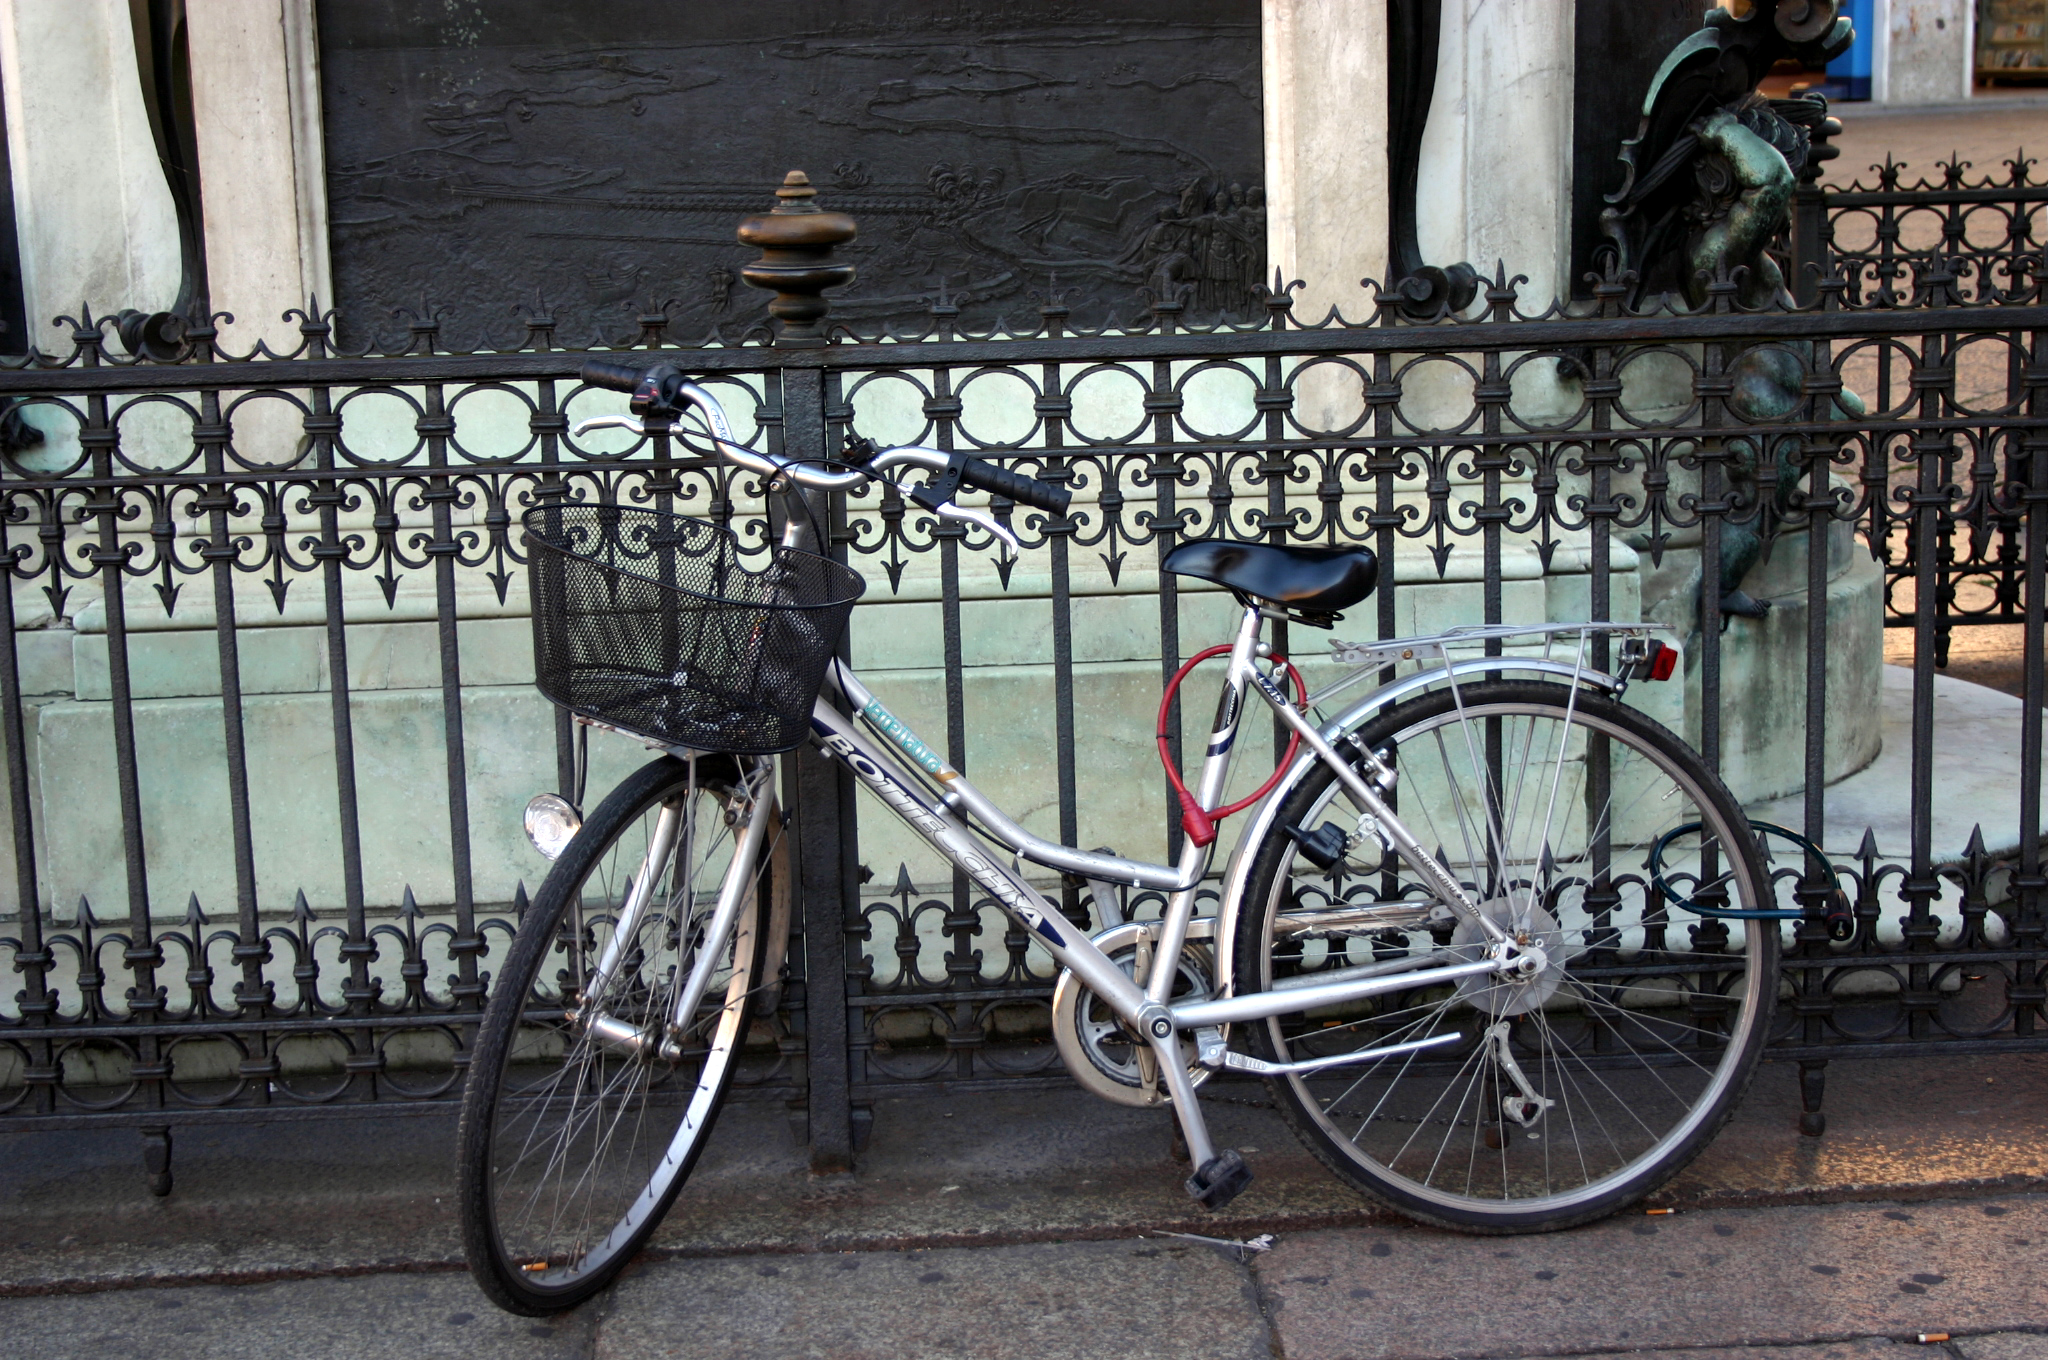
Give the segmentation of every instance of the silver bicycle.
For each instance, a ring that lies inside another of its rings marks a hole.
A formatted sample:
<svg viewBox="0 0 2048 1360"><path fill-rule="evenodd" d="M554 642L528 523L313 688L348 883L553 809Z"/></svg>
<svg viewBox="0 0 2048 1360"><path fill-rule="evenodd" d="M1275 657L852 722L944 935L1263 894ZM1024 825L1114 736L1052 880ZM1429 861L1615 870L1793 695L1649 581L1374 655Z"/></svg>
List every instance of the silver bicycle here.
<svg viewBox="0 0 2048 1360"><path fill-rule="evenodd" d="M748 557L716 526L614 506L546 505L528 513L540 685L588 724L620 730L663 752L586 815L556 794L528 807L528 834L555 862L499 973L473 1054L462 1116L460 1194L468 1262L486 1294L516 1313L568 1308L606 1285L657 1226L704 1147L757 1008L775 988L788 931L792 857L776 795L778 754L806 741L838 760L897 817L1031 932L1061 967L1052 1014L1060 1054L1081 1085L1118 1103L1170 1108L1192 1158L1187 1193L1215 1209L1245 1189L1252 1172L1238 1151L1214 1147L1196 1090L1222 1070L1264 1077L1279 1111L1311 1151L1344 1181L1420 1220L1477 1232L1537 1232L1587 1222L1633 1202L1680 1170L1726 1120L1754 1070L1773 1009L1779 916L1755 835L1721 782L1679 737L1622 700L1631 683L1668 677L1676 654L1636 623L1499 626L1333 648L1348 673L1314 695L1262 636L1271 619L1328 627L1377 583L1371 552L1208 540L1182 543L1161 568L1222 586L1242 606L1235 637L1191 659L1223 663L1221 694L1197 776L1184 784L1167 752L1186 835L1177 863L1157 865L1035 837L900 721L834 653L859 578L809 551L809 520L793 511L777 548ZM583 422L665 434L685 414L701 421L718 455L776 491L849 489L922 471L902 492L929 512L1015 542L999 519L953 499L966 486L1063 516L1067 491L955 452L854 445L847 465L797 464L738 445L716 398L675 370L592 364L585 381L634 392L634 415ZM1252 798L1218 806L1254 698L1289 734L1289 755ZM1106 928L1090 937L1047 894L1059 874L1090 882ZM1238 810L1250 815L1221 872L1215 915L1197 916L1197 888L1217 884L1217 821ZM1166 894L1159 920L1121 920L1120 887ZM1604 672L1588 659L1604 633L1616 662Z"/></svg>

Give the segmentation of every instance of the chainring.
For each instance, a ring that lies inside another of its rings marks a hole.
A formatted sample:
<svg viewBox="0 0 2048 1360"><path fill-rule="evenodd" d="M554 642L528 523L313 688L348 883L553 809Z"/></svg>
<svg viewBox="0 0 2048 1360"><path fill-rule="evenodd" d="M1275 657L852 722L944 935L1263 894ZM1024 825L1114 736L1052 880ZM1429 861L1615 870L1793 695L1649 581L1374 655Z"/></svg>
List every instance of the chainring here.
<svg viewBox="0 0 2048 1360"><path fill-rule="evenodd" d="M1171 1102L1160 1081L1151 1046L1127 1030L1113 1011L1069 970L1062 970L1054 990L1051 1020L1056 1046L1072 1077L1087 1091L1114 1103L1151 1109ZM1213 920L1201 918L1191 922L1188 945L1182 951L1174 1000L1184 1000L1211 995ZM1128 922L1097 933L1091 941L1128 974L1136 976L1141 949L1148 959L1157 939L1159 922ZM1212 1073L1195 1062L1194 1041L1190 1034L1181 1040L1191 1082L1200 1086Z"/></svg>

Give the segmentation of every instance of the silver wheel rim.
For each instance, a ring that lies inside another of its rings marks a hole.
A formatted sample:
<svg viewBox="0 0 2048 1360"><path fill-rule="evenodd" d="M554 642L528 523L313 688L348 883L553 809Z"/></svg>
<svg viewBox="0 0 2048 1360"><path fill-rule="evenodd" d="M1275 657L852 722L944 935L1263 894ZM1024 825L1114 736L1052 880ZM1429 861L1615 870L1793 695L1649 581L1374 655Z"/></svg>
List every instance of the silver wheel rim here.
<svg viewBox="0 0 2048 1360"><path fill-rule="evenodd" d="M744 1042L743 1016L759 919L759 893L740 919L677 1062L623 1052L575 1030L562 1016L565 995L581 986L608 942L634 871L644 859L661 803L627 825L602 852L562 917L503 1068L492 1121L489 1209L499 1250L526 1287L540 1293L567 1289L614 1264L661 1210L710 1123L726 1074ZM638 1020L663 1014L681 989L695 956L690 928L702 926L732 865L737 830L727 824L722 790L671 788L665 802L683 804L682 830L668 869L606 989L605 1012Z"/></svg>
<svg viewBox="0 0 2048 1360"><path fill-rule="evenodd" d="M1558 761L1516 763L1516 750L1556 750L1566 712L1549 704L1495 701L1424 719L1398 733L1404 819L1434 849L1439 835L1454 871L1486 898L1518 878L1547 881L1527 886L1526 899L1559 912L1574 964L1605 959L1589 946L1604 945L1616 956L1607 966L1568 967L1558 998L1509 1020L1510 1055L1538 1097L1556 1102L1524 1127L1495 1104L1513 1097L1524 1115L1531 1109L1486 1034L1501 1018L1480 1014L1456 988L1389 999L1363 1020L1325 1018L1288 1035L1284 1018L1266 1022L1274 1048L1289 1059L1460 1030L1472 1035L1445 1060L1424 1054L1288 1080L1300 1104L1343 1154L1377 1180L1426 1205L1461 1212L1554 1216L1580 1209L1669 1162L1719 1110L1731 1086L1739 1082L1770 979L1744 929L1776 930L1775 922L1731 922L1725 954L1673 946L1707 921L1667 906L1663 951L1652 950L1644 910L1651 902L1642 866L1651 839L1645 827L1704 820L1703 838L1732 834L1697 783L1618 725L1578 708L1570 730L1608 738L1613 786L1609 791L1610 877L1624 901L1600 922L1565 885L1574 867L1591 868L1592 845L1576 846L1554 809L1579 797L1585 822L1584 738L1566 744L1565 773L1553 781ZM1477 811L1456 831L1452 799L1419 792L1427 768L1484 768L1484 742L1466 739L1496 717L1504 769L1524 768L1522 787L1502 779L1492 821ZM1332 966L1330 948L1354 963L1382 956L1356 941L1335 943L1316 961L1311 947L1274 943L1261 953L1262 986L1274 981L1277 953L1299 947L1300 960L1279 962L1286 972ZM1314 872L1290 845L1262 913L1269 922L1291 884L1298 889ZM1717 874L1735 906L1762 906L1737 859L1723 856ZM1351 822L1334 781L1300 823ZM1504 842L1507 872L1473 873L1491 842ZM1373 886L1373 895L1415 884L1414 871L1402 867ZM1690 986L1680 964L1712 958L1706 987ZM1604 1053L1585 1042L1602 1029L1635 1045L1612 1043ZM1686 1007L1705 1024L1688 1026L1669 1017ZM1517 832L1546 818L1551 831L1532 838ZM1434 946L1429 936L1410 933L1408 948ZM1663 786L1655 814L1636 814ZM1727 1017L1725 1029L1709 1029L1715 1011ZM1582 778L1571 779L1574 748ZM1342 875L1324 886L1344 891Z"/></svg>

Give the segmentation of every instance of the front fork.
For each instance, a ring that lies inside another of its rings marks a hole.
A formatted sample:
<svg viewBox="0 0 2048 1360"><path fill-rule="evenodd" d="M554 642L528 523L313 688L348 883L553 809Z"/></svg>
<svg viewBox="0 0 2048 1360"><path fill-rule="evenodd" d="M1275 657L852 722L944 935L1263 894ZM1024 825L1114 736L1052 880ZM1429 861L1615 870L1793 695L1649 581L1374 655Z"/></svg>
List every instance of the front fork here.
<svg viewBox="0 0 2048 1360"><path fill-rule="evenodd" d="M571 1015L573 1025L608 1044L635 1052L651 1051L668 1063L681 1060L684 1038L710 986L712 978L755 883L756 870L774 818L775 800L771 795L773 763L761 766L746 784L745 828L740 836L686 982L670 1007L648 1028L605 1013L601 1002L617 969L637 938L645 915L667 877L680 840L685 868L694 862L694 839L701 829L684 823L683 800L665 803L611 937L590 976L577 1009ZM686 882L679 887L686 900L693 897L693 885ZM678 925L686 940L693 920L685 919ZM695 918L694 901L689 900L690 918Z"/></svg>

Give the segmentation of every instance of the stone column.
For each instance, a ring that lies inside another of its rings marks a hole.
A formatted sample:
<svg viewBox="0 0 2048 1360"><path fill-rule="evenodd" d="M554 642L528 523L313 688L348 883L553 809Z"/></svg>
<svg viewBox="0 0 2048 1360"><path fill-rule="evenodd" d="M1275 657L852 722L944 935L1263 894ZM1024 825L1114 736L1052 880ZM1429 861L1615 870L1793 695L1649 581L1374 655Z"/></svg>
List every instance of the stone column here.
<svg viewBox="0 0 2048 1360"><path fill-rule="evenodd" d="M309 0L188 0L189 39L212 305L237 317L224 342L238 350L260 338L287 349L297 343L296 324L281 321L285 309L305 306L310 294L331 306L316 45Z"/></svg>
<svg viewBox="0 0 2048 1360"><path fill-rule="evenodd" d="M1896 105L1940 105L1971 99L1974 85L1974 0L1877 0L1875 31L1868 39L1876 43L1872 93L1875 101Z"/></svg>
<svg viewBox="0 0 2048 1360"><path fill-rule="evenodd" d="M140 88L128 7L124 0L0 0L0 82L3 86L29 341L52 353L69 353L68 331L50 324L57 313L76 314L83 305L104 316L128 307L157 311L173 304L180 284L180 247L174 207L155 149Z"/></svg>
<svg viewBox="0 0 2048 1360"><path fill-rule="evenodd" d="M1468 260L1485 279L1503 261L1510 276L1525 274L1524 305L1534 310L1569 291L1574 83L1574 0L1444 0L1435 95L1424 140L1418 187L1418 235L1428 264Z"/></svg>
<svg viewBox="0 0 2048 1360"><path fill-rule="evenodd" d="M1369 296L1357 284L1362 277L1387 278L1389 234L1387 168L1388 101L1386 0L1262 0L1262 37L1268 266L1307 284L1296 296L1295 314L1306 320L1320 319L1332 305L1357 320L1369 313Z"/></svg>

